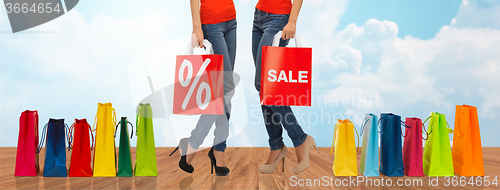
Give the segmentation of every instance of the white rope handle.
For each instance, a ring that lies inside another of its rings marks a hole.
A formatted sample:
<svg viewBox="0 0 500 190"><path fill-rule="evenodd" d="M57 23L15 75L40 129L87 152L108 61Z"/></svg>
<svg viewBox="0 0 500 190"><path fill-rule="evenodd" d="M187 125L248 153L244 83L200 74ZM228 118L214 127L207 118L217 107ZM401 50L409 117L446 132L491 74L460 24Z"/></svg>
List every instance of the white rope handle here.
<svg viewBox="0 0 500 190"><path fill-rule="evenodd" d="M214 54L213 48L211 43L209 41L205 39L204 41L203 39L203 45L205 46L204 50L205 48L205 54ZM192 47L191 43L189 43L186 49L185 54L187 55L191 55L195 54L193 52L194 48Z"/></svg>
<svg viewBox="0 0 500 190"><path fill-rule="evenodd" d="M282 35L283 32L281 31L279 31L274 37L273 39L272 46L278 47L279 45L280 39ZM302 43L299 36L296 33L294 37L296 48L297 47L302 47Z"/></svg>

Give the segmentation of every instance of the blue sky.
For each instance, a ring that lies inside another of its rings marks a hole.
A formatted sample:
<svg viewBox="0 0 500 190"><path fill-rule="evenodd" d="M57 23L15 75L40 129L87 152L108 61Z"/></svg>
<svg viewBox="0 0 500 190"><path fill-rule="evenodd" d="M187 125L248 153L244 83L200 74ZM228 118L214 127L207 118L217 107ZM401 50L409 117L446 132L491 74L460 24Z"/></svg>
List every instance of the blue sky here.
<svg viewBox="0 0 500 190"><path fill-rule="evenodd" d="M351 0L347 6L347 10L340 20L339 24L339 28L344 28L349 24L354 23L359 26L364 24L365 21L371 18L374 18L378 20L389 20L398 24L399 30L398 37L402 38L407 35L426 40L432 38L440 30L442 26L449 24L456 15L462 3L460 0L407 0L403 1L399 0L379 0L375 1L357 0Z"/></svg>
<svg viewBox="0 0 500 190"><path fill-rule="evenodd" d="M404 117L419 117L424 119L432 112L444 113L453 129L455 105L468 104L478 106L483 146L500 146L495 137L499 135L497 120L500 109L498 78L500 56L500 19L500 2L493 0L479 0L401 1L389 0L373 1L351 0L311 0L305 2L298 21L297 32L303 37L303 45L313 47L313 107L293 107L305 132L313 136L319 146L330 146L336 119L351 119L358 129L365 113L393 112ZM19 114L25 109L36 109L40 110L41 126L51 117L68 119L69 125L75 117L93 119L97 110L97 102L112 102L117 111L117 115L134 118L135 104L151 93L145 76L151 75L155 91L171 85L175 55L182 54L189 41L191 22L188 3L183 1L165 1L155 0L142 4L132 1L106 1L102 2L82 1L70 12L55 20L27 31L16 34L9 34L10 28L5 10L0 9L0 104L0 146L16 146ZM241 77L241 84L238 88L233 103L232 130L227 146L267 146L267 135L260 116L259 104L253 85L254 68L250 51L251 24L256 0L235 0L238 24L238 50L235 70ZM157 146L175 146L180 138L187 136L196 122L197 116L172 116L155 120L155 138ZM207 137L204 145L209 147L213 137ZM291 142L285 137L285 145L292 146Z"/></svg>

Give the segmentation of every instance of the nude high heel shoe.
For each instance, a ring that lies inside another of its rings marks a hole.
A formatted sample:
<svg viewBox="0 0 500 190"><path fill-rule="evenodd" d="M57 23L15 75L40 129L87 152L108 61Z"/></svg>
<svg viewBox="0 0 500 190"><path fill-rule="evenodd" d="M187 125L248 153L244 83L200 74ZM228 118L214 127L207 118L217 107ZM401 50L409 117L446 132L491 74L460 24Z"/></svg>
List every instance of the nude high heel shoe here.
<svg viewBox="0 0 500 190"><path fill-rule="evenodd" d="M319 154L323 157L322 153L319 150L316 145L313 137L308 135L305 142L305 149L304 153L305 153L303 160L296 165L292 170L293 174L297 174L303 171L309 167L310 166L310 162L309 157L311 147L314 147Z"/></svg>
<svg viewBox="0 0 500 190"><path fill-rule="evenodd" d="M281 160L282 160L283 170L284 173L284 161L286 156L288 152L287 148L284 144L281 149L281 152L277 159L271 164L266 165L266 164L263 165L259 167L259 172L262 174L270 174L274 173L275 168L279 162Z"/></svg>

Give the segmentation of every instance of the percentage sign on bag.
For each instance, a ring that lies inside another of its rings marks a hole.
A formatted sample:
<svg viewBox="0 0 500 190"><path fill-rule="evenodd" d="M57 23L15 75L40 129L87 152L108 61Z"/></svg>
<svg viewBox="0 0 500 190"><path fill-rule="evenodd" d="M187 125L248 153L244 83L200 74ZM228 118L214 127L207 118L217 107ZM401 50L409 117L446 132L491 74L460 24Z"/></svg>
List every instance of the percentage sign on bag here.
<svg viewBox="0 0 500 190"><path fill-rule="evenodd" d="M205 82L201 82L197 90L196 95L196 102L198 106L201 110L205 110L207 108L210 101L211 93L211 89L209 84ZM193 67L190 61L185 59L182 63L180 67L178 75L179 81L182 87L187 87L190 83L192 78L193 72ZM193 82L190 87L182 104L182 109L185 110L194 91L202 75L211 61L208 57L203 63L196 76L195 77ZM204 101L202 103L201 97L204 90L206 94ZM186 78L184 78L184 72L186 68L188 69Z"/></svg>

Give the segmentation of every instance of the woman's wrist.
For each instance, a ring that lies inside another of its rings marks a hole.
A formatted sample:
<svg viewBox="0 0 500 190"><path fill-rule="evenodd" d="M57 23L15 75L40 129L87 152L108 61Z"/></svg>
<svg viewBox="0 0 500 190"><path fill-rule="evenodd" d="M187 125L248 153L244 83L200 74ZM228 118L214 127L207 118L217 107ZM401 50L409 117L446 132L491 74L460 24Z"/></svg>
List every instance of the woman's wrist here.
<svg viewBox="0 0 500 190"><path fill-rule="evenodd" d="M193 23L193 31L197 30L201 30L202 26L201 23Z"/></svg>
<svg viewBox="0 0 500 190"><path fill-rule="evenodd" d="M193 26L193 31L192 32L194 33L199 32L203 31L202 30L201 26L197 27L198 26Z"/></svg>

